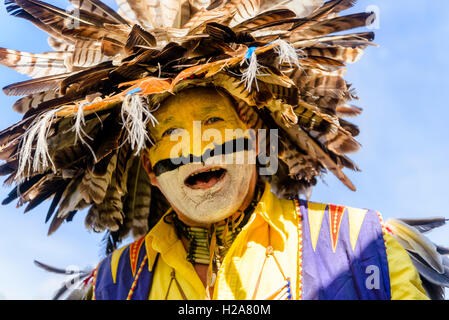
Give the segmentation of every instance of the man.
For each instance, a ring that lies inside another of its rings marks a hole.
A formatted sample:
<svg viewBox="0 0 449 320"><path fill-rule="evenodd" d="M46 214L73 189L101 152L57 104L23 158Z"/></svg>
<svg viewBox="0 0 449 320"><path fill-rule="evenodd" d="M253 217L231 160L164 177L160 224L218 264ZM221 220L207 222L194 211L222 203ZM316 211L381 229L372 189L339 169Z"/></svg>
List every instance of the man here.
<svg viewBox="0 0 449 320"><path fill-rule="evenodd" d="M385 224L376 211L299 200L299 194L309 194L318 177L330 170L349 188L355 191L355 187L342 171L344 167L357 171L357 166L345 155L361 147L355 138L360 129L343 118L359 114L361 110L348 104L356 95L343 78L345 64L355 62L373 39L373 33L331 34L363 26L374 18L372 12L338 17L338 13L352 6L354 1L331 0L256 1L252 0L201 2L169 1L140 10L133 1L120 8L126 19L96 0L80 8L80 13L62 13L59 9L33 1L11 1L8 11L32 21L51 35L50 42L57 51L37 55L3 49L0 62L30 75L44 77L8 86L4 90L10 94L29 94L16 103L14 108L25 113L24 120L0 133L1 157L6 160L0 171L17 185L4 203L19 198L19 204L28 203L27 211L49 198L53 198L46 220L52 218L49 234L55 232L64 221L71 221L78 210L89 208L85 225L96 231L107 230L108 254L93 273L91 296L95 299L411 299L442 298L441 287L447 285L448 261L441 256L446 250L431 243L419 233L444 224L444 218L421 220L393 220ZM137 241L117 249L117 244L131 232Z"/></svg>
<svg viewBox="0 0 449 320"><path fill-rule="evenodd" d="M270 184L258 183L259 176L255 164L239 164L215 161L213 156L204 162L192 162L166 169L163 161L175 162L170 152L178 142L171 137L175 134L194 137L193 122L200 122L202 131L196 136L203 137L205 131L214 129L224 134L224 129L247 131L245 123L240 120L231 98L215 88L195 88L182 91L167 99L154 114L159 124L149 129L154 145L143 154L143 162L153 185L158 187L173 207L147 235L129 246L116 251L98 266L94 291L96 298L131 298L144 292L152 299L342 299L427 299L418 274L406 252L388 232L383 233L381 221L377 212L295 200L280 200L271 192ZM210 145L209 141L199 141L197 150L193 150L194 140L182 139L183 146L178 150L187 151L195 157L201 157ZM249 153L245 150L235 152L234 160L238 153ZM215 146L222 145L214 141Z"/></svg>

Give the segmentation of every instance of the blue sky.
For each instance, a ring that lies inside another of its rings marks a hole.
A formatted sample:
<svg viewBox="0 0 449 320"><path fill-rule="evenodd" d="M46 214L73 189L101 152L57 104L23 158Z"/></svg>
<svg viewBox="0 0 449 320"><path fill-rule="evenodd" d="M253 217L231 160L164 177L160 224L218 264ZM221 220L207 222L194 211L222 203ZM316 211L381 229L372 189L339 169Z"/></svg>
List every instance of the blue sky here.
<svg viewBox="0 0 449 320"><path fill-rule="evenodd" d="M447 57L449 50L449 0L424 1L420 0L360 0L353 11L363 11L371 5L377 6L379 18L378 27L375 31L378 48L368 48L362 60L349 68L347 79L355 85L360 99L358 103L364 110L363 114L353 121L363 130L358 140L364 145L360 152L352 157L363 170L359 173L347 173L359 190L355 193L350 191L329 174L314 190L311 200L380 210L384 217L414 217L449 216L445 206L448 198L449 164L448 127L449 109L447 104L449 64ZM22 209L16 209L14 204L0 207L1 226L0 239L0 298L15 299L48 299L63 279L44 272L34 266L32 260L36 259L58 266L76 265L82 267L96 264L99 260L102 250L100 242L102 235L89 232L84 228L84 213L79 213L72 223L63 225L58 232L50 237L46 237L48 225L43 224L49 203L24 215ZM4 5L0 5L0 46L30 52L41 52L49 50L45 34L26 21L7 16ZM16 98L0 94L1 113L0 128L5 128L21 118L10 109ZM4 67L0 67L0 87L27 78ZM449 246L448 226L429 235L436 242ZM0 187L0 199L5 198L10 188ZM65 8L66 3L59 0L50 2Z"/></svg>

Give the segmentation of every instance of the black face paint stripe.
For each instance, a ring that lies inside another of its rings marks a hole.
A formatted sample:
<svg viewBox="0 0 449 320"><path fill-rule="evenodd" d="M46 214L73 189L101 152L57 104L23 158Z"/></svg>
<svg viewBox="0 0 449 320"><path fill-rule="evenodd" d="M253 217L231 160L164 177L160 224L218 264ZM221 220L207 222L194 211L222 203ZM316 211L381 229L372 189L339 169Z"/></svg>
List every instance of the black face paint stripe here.
<svg viewBox="0 0 449 320"><path fill-rule="evenodd" d="M154 165L153 170L156 176L158 176L164 173L175 170L183 165L190 163L204 163L206 160L215 156L230 154L242 151L249 151L254 149L254 147L248 138L240 138L225 142L225 143L217 147L217 146L212 149L208 149L200 156L195 156L191 154L187 156L183 157L179 157L174 159L164 159L159 161Z"/></svg>

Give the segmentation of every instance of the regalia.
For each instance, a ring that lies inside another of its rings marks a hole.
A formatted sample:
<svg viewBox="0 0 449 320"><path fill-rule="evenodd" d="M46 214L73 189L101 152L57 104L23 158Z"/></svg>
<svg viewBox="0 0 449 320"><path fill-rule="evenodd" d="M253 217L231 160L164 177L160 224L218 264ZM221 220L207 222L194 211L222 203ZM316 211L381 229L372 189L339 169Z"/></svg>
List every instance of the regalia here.
<svg viewBox="0 0 449 320"><path fill-rule="evenodd" d="M105 234L107 256L92 272L81 273L80 292L91 299L409 299L442 298L449 281L448 250L431 242L421 234L446 224L444 218L420 219L391 219L385 222L377 211L307 201L311 189L325 173L332 172L348 189L357 190L343 170L360 170L347 155L359 150L359 127L347 120L363 112L351 102L358 99L353 86L344 80L347 65L358 61L367 47L373 46L374 33L370 31L353 32L349 30L368 27L376 19L373 12L344 14L355 5L355 0L162 0L119 0L117 12L99 0L71 0L72 10L67 11L38 0L5 0L6 8L10 14L27 20L49 34L48 42L54 51L33 53L0 48L0 63L30 76L31 80L9 85L2 90L8 95L23 96L12 106L24 119L0 132L0 172L14 188L3 203L15 201L28 212L48 199L52 201L45 221L50 222L49 235L71 220L78 211L87 209L86 228ZM235 135L218 143L182 146L177 152L172 137L180 132L195 133L195 121L204 116L199 133L211 127L216 134L225 136L227 125L237 130ZM207 165L207 161L220 156L239 154L247 155L255 151L258 161L252 167ZM206 291L194 269L196 265L208 266ZM137 241L120 248L119 243L131 235ZM209 188L219 195L203 197L201 191ZM272 137L278 142L276 148L265 147ZM264 162L260 154L275 155ZM259 132L275 132L270 138ZM224 191L216 187L220 184L229 186ZM61 271L39 263L50 271ZM255 177L256 168L265 172ZM224 216L220 223L212 219Z"/></svg>

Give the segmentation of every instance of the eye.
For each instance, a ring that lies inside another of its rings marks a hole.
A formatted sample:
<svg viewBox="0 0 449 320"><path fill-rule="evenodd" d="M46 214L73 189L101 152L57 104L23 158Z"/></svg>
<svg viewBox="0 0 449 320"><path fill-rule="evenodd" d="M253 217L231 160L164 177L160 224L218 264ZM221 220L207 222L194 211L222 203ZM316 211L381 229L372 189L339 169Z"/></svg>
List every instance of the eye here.
<svg viewBox="0 0 449 320"><path fill-rule="evenodd" d="M165 131L164 132L162 135L162 137L168 136L173 134L179 130L182 130L179 128L171 128L169 129L168 129Z"/></svg>
<svg viewBox="0 0 449 320"><path fill-rule="evenodd" d="M218 117L212 117L208 119L207 119L204 124L206 125L211 124L222 121L225 121L222 118Z"/></svg>

